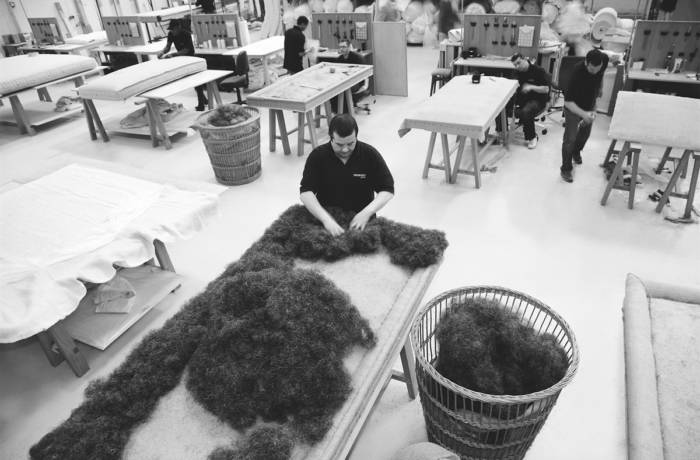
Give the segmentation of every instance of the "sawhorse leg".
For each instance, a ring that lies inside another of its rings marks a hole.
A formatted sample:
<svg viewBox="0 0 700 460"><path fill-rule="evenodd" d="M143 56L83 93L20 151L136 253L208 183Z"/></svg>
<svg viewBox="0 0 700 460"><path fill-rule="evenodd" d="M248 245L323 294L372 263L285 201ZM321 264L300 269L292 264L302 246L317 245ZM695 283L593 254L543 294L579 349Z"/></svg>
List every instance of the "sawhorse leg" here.
<svg viewBox="0 0 700 460"><path fill-rule="evenodd" d="M31 126L28 118L22 104L17 95L10 96L10 101L14 116L21 134L27 133L32 136L36 134L35 130Z"/></svg>
<svg viewBox="0 0 700 460"><path fill-rule="evenodd" d="M404 345L400 352L400 356L403 372L399 372L394 370L392 372L391 378L404 382L406 384L409 398L412 400L416 399L418 386L415 369L415 359L410 345L410 341L407 339Z"/></svg>
<svg viewBox="0 0 700 460"><path fill-rule="evenodd" d="M217 82L215 81L211 81L207 83L208 91L211 96L211 97L216 103L215 107L219 107L219 106L223 105L222 99L219 91Z"/></svg>
<svg viewBox="0 0 700 460"><path fill-rule="evenodd" d="M610 144L607 152L603 162L603 166L609 162L612 156L615 151L614 147L615 147L617 140L613 139Z"/></svg>
<svg viewBox="0 0 700 460"><path fill-rule="evenodd" d="M291 155L291 151L288 134L286 127L286 124L284 116L284 112L281 110L275 110L280 134L280 137L282 141L283 149L285 155Z"/></svg>
<svg viewBox="0 0 700 460"><path fill-rule="evenodd" d="M451 171L452 169L450 160L449 143L447 134L440 133L441 139L443 158L443 165L445 176L446 181L448 184L451 183Z"/></svg>
<svg viewBox="0 0 700 460"><path fill-rule="evenodd" d="M667 160L669 159L672 148L668 146L665 150L663 155L655 171L655 174L660 174L662 171L664 167Z"/></svg>
<svg viewBox="0 0 700 460"><path fill-rule="evenodd" d="M317 138L316 128L316 124L314 118L314 110L306 112L306 118L310 137L312 146L312 148L316 148L318 143Z"/></svg>
<svg viewBox="0 0 700 460"><path fill-rule="evenodd" d="M89 370L89 366L85 357L80 352L73 339L66 331L61 321L60 321L47 330L36 334L39 342L51 365L55 367L65 360L69 365L78 378L83 375Z"/></svg>
<svg viewBox="0 0 700 460"><path fill-rule="evenodd" d="M430 137L427 154L426 156L423 173L422 177L425 179L428 177L428 173L430 166L436 138L437 134L436 132L431 132Z"/></svg>
<svg viewBox="0 0 700 460"><path fill-rule="evenodd" d="M691 150L685 150L681 158L680 162L678 166L674 171L662 196L659 201L655 210L659 214L667 202L670 196L683 169L686 168L691 156L692 152Z"/></svg>
<svg viewBox="0 0 700 460"><path fill-rule="evenodd" d="M100 133L101 136L104 142L108 142L110 140L97 111L93 101L90 99L84 99L84 105L86 109L91 111L92 119Z"/></svg>
<svg viewBox="0 0 700 460"><path fill-rule="evenodd" d="M466 139L464 136L457 136L456 142L458 143L458 148L453 169L451 173L451 182L455 184L461 162Z"/></svg>
<svg viewBox="0 0 700 460"><path fill-rule="evenodd" d="M297 138L297 156L304 156L304 146L305 140L304 135L305 115L302 111L297 113L298 117ZM313 129L312 125L309 129Z"/></svg>
<svg viewBox="0 0 700 460"><path fill-rule="evenodd" d="M161 140L164 142L166 150L172 149L172 144L169 137L165 124L160 116L157 105L156 100L148 98L146 104L152 115L148 120L154 120L156 124L157 131L160 132Z"/></svg>
<svg viewBox="0 0 700 460"><path fill-rule="evenodd" d="M692 213L695 194L698 182L698 177L700 174L700 153L693 153L694 163L693 169L691 175L687 200L683 217L686 219L690 219Z"/></svg>
<svg viewBox="0 0 700 460"><path fill-rule="evenodd" d="M618 160L604 192L603 196L601 200L601 205L605 205L608 199L609 195L622 171L623 164L623 160L627 154L630 147L630 141L625 141L621 150L618 157Z"/></svg>
<svg viewBox="0 0 700 460"><path fill-rule="evenodd" d="M269 152L275 152L276 150L276 110L272 109L269 109L268 112L269 136Z"/></svg>

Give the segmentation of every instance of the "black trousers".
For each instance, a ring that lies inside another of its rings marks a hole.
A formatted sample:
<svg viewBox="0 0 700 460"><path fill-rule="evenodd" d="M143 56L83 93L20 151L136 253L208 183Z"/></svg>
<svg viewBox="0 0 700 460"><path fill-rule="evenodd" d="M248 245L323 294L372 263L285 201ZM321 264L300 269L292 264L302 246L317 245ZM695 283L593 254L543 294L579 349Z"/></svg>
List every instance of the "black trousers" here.
<svg viewBox="0 0 700 460"><path fill-rule="evenodd" d="M581 157L581 153L590 135L592 124L588 124L582 123L582 118L565 108L564 109L565 125L562 146L562 161L561 172L568 172L573 169L572 160Z"/></svg>
<svg viewBox="0 0 700 460"><path fill-rule="evenodd" d="M530 140L536 137L535 126L535 117L544 110L546 104L540 100L524 97L521 95L517 95L510 100L506 107L506 114L514 113L514 117L519 120L523 127L524 136L526 140ZM499 133L502 129L500 116L496 117L496 129ZM516 109L513 111L514 105Z"/></svg>
<svg viewBox="0 0 700 460"><path fill-rule="evenodd" d="M201 86L196 86L195 89L197 96L198 101L198 105L206 105L207 101L207 99L205 95L205 85L199 85Z"/></svg>

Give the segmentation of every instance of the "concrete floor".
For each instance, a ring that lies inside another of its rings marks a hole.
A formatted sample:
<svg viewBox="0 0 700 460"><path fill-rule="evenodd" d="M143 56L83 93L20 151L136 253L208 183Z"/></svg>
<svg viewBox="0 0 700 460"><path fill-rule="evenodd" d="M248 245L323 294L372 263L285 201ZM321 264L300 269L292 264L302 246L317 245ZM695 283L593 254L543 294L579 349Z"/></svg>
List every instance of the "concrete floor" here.
<svg viewBox="0 0 700 460"><path fill-rule="evenodd" d="M541 460L581 459L614 460L626 459L626 442L622 305L625 275L631 272L647 279L700 286L700 226L671 224L655 213L644 189L639 194L635 210L627 210L625 193L614 190L607 206L598 204L606 183L599 165L606 151L608 116L599 116L583 155L584 164L576 168L574 184L563 183L558 174L562 128L554 123L535 151L514 145L497 163L497 173L484 173L482 189L476 190L470 176L460 176L456 184L446 184L441 171L431 171L427 180L420 178L429 134L417 130L400 139L396 133L404 113L427 96L431 72L437 60L437 49L408 48L409 97L378 97L370 115L358 115L359 138L376 146L385 158L396 180L396 197L380 214L397 221L445 231L450 244L441 267L426 295L426 300L448 289L469 285L499 285L528 293L554 308L569 322L578 340L582 358L577 375L561 396L526 458ZM149 330L160 327L185 302L240 255L286 207L298 202L298 185L306 156L283 156L279 142L276 154L267 150L267 113L261 123L263 175L252 184L229 188L221 197L220 216L192 239L168 245L175 267L184 277L183 287L165 300L103 352L78 344L92 367L85 377L77 379L65 364L51 368L35 339L0 345L0 459L26 459L28 448L78 406L88 381L108 375ZM175 142L173 150L153 149L148 141L116 136L108 143L90 141L84 119L79 118L44 129L34 137L20 136L14 128L0 126L0 186L13 182L23 183L75 160L97 160L137 168L162 176L214 183L214 177L202 143L195 132ZM387 460L401 447L426 439L420 403L408 400L403 384L391 382L358 440L351 456L352 460ZM136 107L131 103L96 103L101 114L125 114ZM659 149L645 149L644 164L649 169ZM176 98L192 109L194 92ZM657 184L645 183L645 189L655 190Z"/></svg>

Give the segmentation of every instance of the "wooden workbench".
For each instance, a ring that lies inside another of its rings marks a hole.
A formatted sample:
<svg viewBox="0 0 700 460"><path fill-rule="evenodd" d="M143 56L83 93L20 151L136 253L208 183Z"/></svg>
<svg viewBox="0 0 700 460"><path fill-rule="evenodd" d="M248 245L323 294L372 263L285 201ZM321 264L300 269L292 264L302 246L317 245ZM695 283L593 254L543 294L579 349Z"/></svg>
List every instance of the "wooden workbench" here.
<svg viewBox="0 0 700 460"><path fill-rule="evenodd" d="M269 150L274 153L277 138L282 139L284 154L291 154L288 135L296 131L298 136L297 153L300 156L304 154L304 128L308 125L311 146L315 148L318 143L316 130L319 114L314 115L314 110L324 105L327 118L331 114L330 101L333 97L339 96L338 112L342 114L345 102L352 108L352 97L350 90L352 86L365 80L373 74L373 66L363 65L328 63L320 63L291 76L283 78L273 84L247 96L248 105L269 109ZM284 110L298 113L298 127L287 132L284 116ZM280 136L276 136L277 124L279 122Z"/></svg>
<svg viewBox="0 0 700 460"><path fill-rule="evenodd" d="M700 119L700 100L691 98L636 92L620 91L618 95L615 110L610 125L608 136L612 140L603 164L610 160L617 140L623 142L616 165L607 185L600 203L605 205L612 189L618 187L617 182L622 170L623 161L630 150L631 142L668 147L667 153L672 147L684 150L679 165L674 171L656 208L656 213L661 212L670 195L687 199L684 217L690 218L700 163L696 152L700 152L700 130L698 130L698 119ZM691 156L696 157L688 194L673 193L673 189L680 175L690 162ZM635 152L629 189L628 205L629 209L633 208L639 152Z"/></svg>
<svg viewBox="0 0 700 460"><path fill-rule="evenodd" d="M403 136L411 129L423 129L431 132L422 178L427 178L429 169L439 169L444 171L446 182L454 184L458 173L474 175L476 188L480 188L481 184L479 157L486 148L493 142L493 138L487 140L486 144L479 150L478 139L485 134L487 129L500 113L504 129L501 136L506 146L508 139L508 126L505 108L509 100L516 92L518 85L517 81L498 77L482 77L480 84L473 84L470 76L456 76L430 98L419 103L404 119L399 129L399 135ZM461 169L461 162L467 137L471 139L472 155L472 170ZM441 135L443 164L439 165L431 162L437 133ZM455 165L451 165L450 152L447 135L457 135Z"/></svg>

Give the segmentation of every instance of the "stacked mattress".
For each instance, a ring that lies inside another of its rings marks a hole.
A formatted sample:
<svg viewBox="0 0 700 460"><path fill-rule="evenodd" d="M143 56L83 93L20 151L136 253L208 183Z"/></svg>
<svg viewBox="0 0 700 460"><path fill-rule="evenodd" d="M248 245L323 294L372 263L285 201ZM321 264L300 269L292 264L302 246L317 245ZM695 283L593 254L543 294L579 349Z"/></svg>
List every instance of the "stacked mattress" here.
<svg viewBox="0 0 700 460"><path fill-rule="evenodd" d="M97 65L94 59L85 56L73 55L43 54L29 54L15 56L3 59L0 75L0 96L13 93L82 72L94 69Z"/></svg>
<svg viewBox="0 0 700 460"><path fill-rule="evenodd" d="M124 100L192 74L198 73L207 69L206 61L201 58L186 56L181 56L169 59L148 61L113 72L105 76L94 79L85 85L80 87L78 92L80 97L86 99L109 100Z"/></svg>

